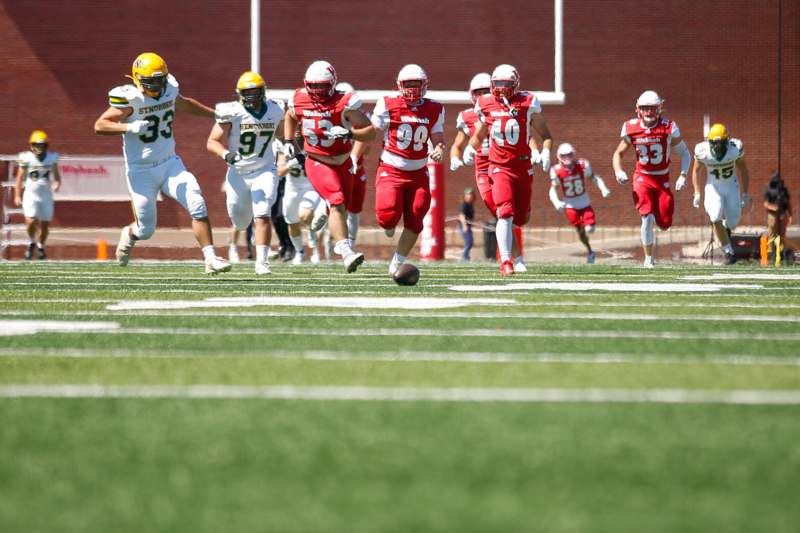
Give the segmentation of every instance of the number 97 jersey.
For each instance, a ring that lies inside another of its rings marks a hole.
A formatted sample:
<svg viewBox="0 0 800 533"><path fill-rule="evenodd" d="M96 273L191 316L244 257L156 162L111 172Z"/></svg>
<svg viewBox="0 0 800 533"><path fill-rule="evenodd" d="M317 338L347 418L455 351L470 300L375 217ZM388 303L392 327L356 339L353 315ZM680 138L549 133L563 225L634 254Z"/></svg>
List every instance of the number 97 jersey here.
<svg viewBox="0 0 800 533"><path fill-rule="evenodd" d="M242 173L248 173L263 168L271 168L275 166L275 158L273 148L273 143L276 130L283 118L285 108L282 101L266 99L260 113L253 113L249 111L238 101L220 103L215 106L215 121L220 124L230 124L230 130L228 138L228 149L233 152L237 150L243 159L235 163L235 168Z"/></svg>
<svg viewBox="0 0 800 533"><path fill-rule="evenodd" d="M501 101L491 94L482 95L475 104L475 111L480 121L484 123L489 130L490 145L489 154L489 161L494 164L506 164L516 159L530 158L531 152L529 142L531 134L530 125L533 114L541 112L541 105L534 94L524 91L515 94L510 100Z"/></svg>
<svg viewBox="0 0 800 533"><path fill-rule="evenodd" d="M138 134L128 132L123 135L123 151L127 165L132 165L162 162L175 154L175 142L173 134L173 124L176 100L179 94L179 84L172 75L168 75L167 86L162 96L157 99L146 95L132 84L115 87L108 93L110 106L123 109L132 108L132 114L120 122L129 123L145 119L149 124Z"/></svg>

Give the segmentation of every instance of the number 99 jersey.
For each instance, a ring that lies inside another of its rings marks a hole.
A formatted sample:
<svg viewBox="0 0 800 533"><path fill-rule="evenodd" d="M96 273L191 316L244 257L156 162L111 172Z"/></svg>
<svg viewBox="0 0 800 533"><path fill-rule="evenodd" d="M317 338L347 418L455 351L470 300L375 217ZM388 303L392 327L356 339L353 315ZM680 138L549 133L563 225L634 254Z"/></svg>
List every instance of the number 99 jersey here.
<svg viewBox="0 0 800 533"><path fill-rule="evenodd" d="M704 141L695 145L694 156L695 160L705 165L707 169L708 179L709 182L713 181L720 184L729 183L736 180L735 163L744 156L743 144L741 140L734 138L728 140L727 150L721 160L717 159L712 155L708 141Z"/></svg>
<svg viewBox="0 0 800 533"><path fill-rule="evenodd" d="M146 95L136 87L130 84L116 87L109 92L109 106L119 108L132 108L132 114L120 122L130 123L140 120L147 120L150 124L138 134L127 132L123 134L123 151L127 165L154 164L164 161L175 154L175 143L173 133L173 124L176 100L179 94L179 84L172 75L168 75L167 86L162 96L157 99Z"/></svg>
<svg viewBox="0 0 800 533"><path fill-rule="evenodd" d="M426 166L428 158L428 142L431 134L443 133L444 116L445 114L443 105L425 97L418 105L410 105L399 95L381 97L377 102L371 117L371 124L378 129L385 130L381 161L401 170L418 170Z"/></svg>
<svg viewBox="0 0 800 533"><path fill-rule="evenodd" d="M524 91L519 91L507 103L499 101L492 93L483 95L478 99L475 105L475 112L480 120L488 127L490 140L489 161L494 164L505 164L520 158L530 158L531 153L529 143L531 134L530 129L531 120L534 113L541 113L541 105L534 94Z"/></svg>
<svg viewBox="0 0 800 533"><path fill-rule="evenodd" d="M271 99L266 99L262 107L261 113L251 113L238 101L226 102L217 104L215 108L215 121L220 124L230 124L231 128L228 137L228 150L232 151L238 151L242 158L233 165L241 173L248 173L263 168L271 168L275 166L275 157L273 147L273 143L276 130L284 115L285 107L283 102Z"/></svg>

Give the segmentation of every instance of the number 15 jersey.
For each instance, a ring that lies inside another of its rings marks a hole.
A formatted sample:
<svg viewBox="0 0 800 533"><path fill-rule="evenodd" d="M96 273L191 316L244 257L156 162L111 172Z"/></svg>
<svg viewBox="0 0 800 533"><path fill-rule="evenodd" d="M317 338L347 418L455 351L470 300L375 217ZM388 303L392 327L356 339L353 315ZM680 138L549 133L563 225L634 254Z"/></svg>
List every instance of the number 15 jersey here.
<svg viewBox="0 0 800 533"><path fill-rule="evenodd" d="M131 108L133 111L130 116L120 122L125 123L131 123L140 120L147 120L150 124L138 134L127 132L123 134L123 152L127 166L161 162L175 155L175 142L173 134L173 123L175 111L175 103L179 93L179 85L177 80L169 74L166 89L160 98L156 99L146 95L135 86L130 84L116 87L108 93L110 106L118 108Z"/></svg>
<svg viewBox="0 0 800 533"><path fill-rule="evenodd" d="M490 140L489 161L494 164L506 164L516 159L526 156L530 158L531 152L529 142L531 134L530 123L534 113L541 113L541 107L540 103L534 94L524 91L515 94L507 103L499 100L492 94L482 95L475 104L475 112L480 120L488 127Z"/></svg>
<svg viewBox="0 0 800 533"><path fill-rule="evenodd" d="M234 164L235 168L242 173L248 173L263 168L270 168L276 166L273 147L274 137L277 128L283 118L285 107L282 101L266 99L259 114L248 111L239 101L226 102L217 104L215 108L215 121L220 124L231 124L231 129L228 138L228 150L232 151L238 151L242 158Z"/></svg>

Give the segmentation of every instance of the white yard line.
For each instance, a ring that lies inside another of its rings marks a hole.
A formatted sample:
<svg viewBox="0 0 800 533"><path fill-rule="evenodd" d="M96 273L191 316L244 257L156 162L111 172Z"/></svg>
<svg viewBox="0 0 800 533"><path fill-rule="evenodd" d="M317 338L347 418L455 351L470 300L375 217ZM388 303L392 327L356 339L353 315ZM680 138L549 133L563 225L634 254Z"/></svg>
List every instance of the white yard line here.
<svg viewBox="0 0 800 533"><path fill-rule="evenodd" d="M264 386L212 385L153 385L131 386L69 385L0 385L0 398L87 398L96 399L113 398L136 399L243 399L337 401L465 402L556 403L636 403L691 404L770 405L800 405L800 390L702 390L680 389L578 389L556 388L424 388L345 386L300 386L286 385Z"/></svg>
<svg viewBox="0 0 800 533"><path fill-rule="evenodd" d="M649 293L656 292L683 293L706 292L717 292L724 289L744 289L749 290L762 289L762 285L742 284L713 284L691 283L661 283L657 282L643 283L603 282L564 282L552 281L550 282L518 282L501 285L451 285L448 290L460 292L484 292L530 290L596 291L621 292L642 292Z"/></svg>
<svg viewBox="0 0 800 533"><path fill-rule="evenodd" d="M715 273L708 275L689 275L681 276L680 279L689 280L748 280L771 281L800 281L800 274L770 273Z"/></svg>

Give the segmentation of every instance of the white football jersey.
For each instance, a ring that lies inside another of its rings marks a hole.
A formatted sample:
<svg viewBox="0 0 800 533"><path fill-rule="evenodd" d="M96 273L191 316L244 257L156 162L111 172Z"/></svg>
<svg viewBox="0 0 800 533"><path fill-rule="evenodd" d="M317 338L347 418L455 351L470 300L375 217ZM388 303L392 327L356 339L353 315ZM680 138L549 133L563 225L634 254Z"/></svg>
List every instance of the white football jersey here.
<svg viewBox="0 0 800 533"><path fill-rule="evenodd" d="M276 166L274 144L276 130L284 116L285 108L283 101L267 98L261 112L257 114L250 112L238 101L226 102L217 104L215 108L215 118L217 123L231 125L228 141L228 150L232 151L238 151L243 159L235 163L235 168L242 172L251 172L261 168L270 168Z"/></svg>
<svg viewBox="0 0 800 533"><path fill-rule="evenodd" d="M146 95L135 86L130 84L116 87L109 92L109 105L118 108L132 108L134 112L121 123L129 123L139 120L148 120L150 125L139 134L123 133L123 150L127 166L132 165L161 162L175 154L175 142L173 132L173 123L175 112L175 104L179 94L179 84L172 75L168 75L167 87L159 100Z"/></svg>
<svg viewBox="0 0 800 533"><path fill-rule="evenodd" d="M705 165L707 169L708 180L719 180L725 182L737 179L735 163L744 156L743 144L741 140L732 137L728 142L728 147L724 156L721 160L717 160L711 153L709 142L705 141L697 144L694 151L694 157L696 161Z"/></svg>
<svg viewBox="0 0 800 533"><path fill-rule="evenodd" d="M23 170L23 175L25 180L24 185L25 189L32 192L50 191L53 176L53 172L57 165L59 154L55 152L47 152L43 160L40 160L35 154L29 151L19 153L17 163Z"/></svg>

